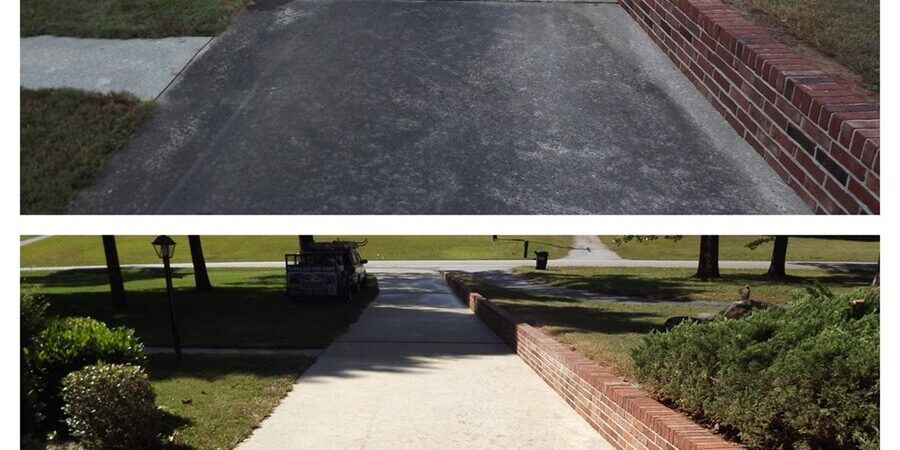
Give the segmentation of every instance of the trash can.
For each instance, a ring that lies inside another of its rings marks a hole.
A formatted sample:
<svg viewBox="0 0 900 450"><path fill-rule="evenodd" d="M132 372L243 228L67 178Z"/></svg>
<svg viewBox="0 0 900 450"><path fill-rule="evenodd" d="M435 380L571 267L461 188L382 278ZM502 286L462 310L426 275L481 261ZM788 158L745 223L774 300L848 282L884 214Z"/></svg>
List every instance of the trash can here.
<svg viewBox="0 0 900 450"><path fill-rule="evenodd" d="M549 252L545 251L535 251L536 259L536 270L546 270L547 266Z"/></svg>

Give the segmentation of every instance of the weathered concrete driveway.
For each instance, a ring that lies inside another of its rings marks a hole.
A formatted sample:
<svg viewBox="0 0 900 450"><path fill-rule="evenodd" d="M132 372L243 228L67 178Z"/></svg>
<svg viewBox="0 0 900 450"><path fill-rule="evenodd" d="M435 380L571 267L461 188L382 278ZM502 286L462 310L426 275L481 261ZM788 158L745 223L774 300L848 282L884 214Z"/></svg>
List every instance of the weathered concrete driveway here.
<svg viewBox="0 0 900 450"><path fill-rule="evenodd" d="M800 200L723 120L617 4L348 0L258 0L199 58L163 96L154 115L131 142L111 159L97 185L80 192L71 209L78 213L472 213L686 213L809 213Z"/></svg>
<svg viewBox="0 0 900 450"><path fill-rule="evenodd" d="M360 448L532 448L613 449L471 312L432 274L396 274L379 276L380 294L349 331L326 349L300 379L289 394L238 449Z"/></svg>

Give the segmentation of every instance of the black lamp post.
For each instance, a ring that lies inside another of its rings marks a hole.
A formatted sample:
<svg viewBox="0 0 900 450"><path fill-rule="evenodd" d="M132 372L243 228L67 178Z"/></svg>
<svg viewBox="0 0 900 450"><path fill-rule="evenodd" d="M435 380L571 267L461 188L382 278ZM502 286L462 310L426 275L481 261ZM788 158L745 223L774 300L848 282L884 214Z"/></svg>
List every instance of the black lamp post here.
<svg viewBox="0 0 900 450"><path fill-rule="evenodd" d="M181 353L181 344L172 297L173 292L170 260L174 254L176 243L168 236L162 235L157 237L152 243L158 256L163 260L167 292L167 297L171 321L176 360L180 362L182 360Z"/></svg>

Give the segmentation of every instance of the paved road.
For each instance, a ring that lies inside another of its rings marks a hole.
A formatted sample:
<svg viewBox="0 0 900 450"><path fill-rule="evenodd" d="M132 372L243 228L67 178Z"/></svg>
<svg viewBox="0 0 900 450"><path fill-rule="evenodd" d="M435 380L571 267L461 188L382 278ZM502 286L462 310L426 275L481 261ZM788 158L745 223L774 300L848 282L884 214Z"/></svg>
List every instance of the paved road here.
<svg viewBox="0 0 900 450"><path fill-rule="evenodd" d="M368 270L374 273L457 271L476 272L501 270L506 271L516 267L534 265L532 260L447 260L395 261L370 261L366 266ZM549 267L575 267L579 266L602 267L644 267L677 268L696 268L697 262L692 260L602 260L558 259L549 261ZM816 269L835 270L857 270L874 271L877 264L868 262L790 262L785 265L788 270ZM248 261L246 262L207 262L208 268L284 268L284 261ZM720 261L719 266L723 269L766 269L769 265L769 261ZM105 269L105 265L82 265L80 266L22 267L21 271L45 271ZM162 268L160 263L148 263L146 264L123 264L122 268ZM173 263L172 268L192 268L191 263Z"/></svg>
<svg viewBox="0 0 900 450"><path fill-rule="evenodd" d="M289 394L238 449L307 448L434 448L437 442L441 448L532 448L613 449L475 316L461 304L435 276L413 275L380 276L381 293L348 332L329 346L299 380Z"/></svg>
<svg viewBox="0 0 900 450"><path fill-rule="evenodd" d="M57 88L64 87L103 92L124 91L129 92L144 100L153 100L163 92L187 64L211 41L212 37L176 37L157 39L93 39L47 36L20 38L20 73L21 85L28 88Z"/></svg>
<svg viewBox="0 0 900 450"><path fill-rule="evenodd" d="M257 0L194 62L160 100L156 111L131 142L111 158L97 184L80 192L71 207L75 213L329 213L516 214L653 213L698 214L809 213L808 209L749 146L726 123L618 5L574 3L341 0Z"/></svg>

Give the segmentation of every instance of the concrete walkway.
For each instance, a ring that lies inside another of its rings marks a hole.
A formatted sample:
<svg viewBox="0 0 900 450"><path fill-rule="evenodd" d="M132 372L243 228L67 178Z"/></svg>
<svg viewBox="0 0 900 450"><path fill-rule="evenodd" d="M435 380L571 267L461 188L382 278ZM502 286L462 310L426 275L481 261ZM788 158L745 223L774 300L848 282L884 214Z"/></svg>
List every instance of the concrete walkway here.
<svg viewBox="0 0 900 450"><path fill-rule="evenodd" d="M380 277L381 293L346 334L329 346L300 378L294 388L238 449L362 448L504 448L613 449L609 445L449 291L435 276L399 274Z"/></svg>
<svg viewBox="0 0 900 450"><path fill-rule="evenodd" d="M94 39L47 36L20 38L20 84L29 89L66 87L106 93L116 91L129 92L144 100L154 100L164 91L182 70L211 41L212 37L179 37L156 39Z"/></svg>
<svg viewBox="0 0 900 450"><path fill-rule="evenodd" d="M714 109L619 5L590 3L343 0L260 0L253 2L161 98L159 107L124 148L112 154L96 184L77 193L71 212L118 214L643 214L760 214L807 213L811 211Z"/></svg>
<svg viewBox="0 0 900 450"><path fill-rule="evenodd" d="M20 247L23 247L36 242L52 237L52 235L42 235L40 236L36 236L25 239L20 240Z"/></svg>
<svg viewBox="0 0 900 450"><path fill-rule="evenodd" d="M600 238L594 235L587 236L574 236L572 246L574 248L570 250L566 256L560 259L566 261L601 260L621 260L622 258L613 251L606 247Z"/></svg>

